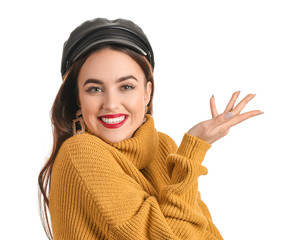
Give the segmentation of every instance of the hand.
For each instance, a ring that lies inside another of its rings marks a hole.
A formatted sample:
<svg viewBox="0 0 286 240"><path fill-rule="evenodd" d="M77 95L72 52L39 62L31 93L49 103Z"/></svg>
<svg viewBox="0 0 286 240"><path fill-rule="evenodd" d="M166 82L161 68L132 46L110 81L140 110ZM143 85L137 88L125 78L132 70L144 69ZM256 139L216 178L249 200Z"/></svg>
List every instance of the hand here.
<svg viewBox="0 0 286 240"><path fill-rule="evenodd" d="M243 99L239 102L235 108L233 108L236 100L239 95L240 91L236 91L232 96L224 112L219 115L217 111L215 103L214 96L211 97L210 102L210 106L212 115L212 119L204 121L196 125L189 130L188 134L195 136L211 144L224 136L228 133L230 128L243 121L250 118L263 113L259 110L255 110L251 111L241 114L240 113L248 102L253 98L254 98L255 94L249 94Z"/></svg>

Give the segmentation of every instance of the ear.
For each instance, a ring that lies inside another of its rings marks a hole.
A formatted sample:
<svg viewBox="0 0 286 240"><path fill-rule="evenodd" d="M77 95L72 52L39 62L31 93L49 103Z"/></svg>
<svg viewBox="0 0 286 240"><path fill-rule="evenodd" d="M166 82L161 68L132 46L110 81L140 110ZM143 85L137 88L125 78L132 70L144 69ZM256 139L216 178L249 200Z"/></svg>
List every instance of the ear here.
<svg viewBox="0 0 286 240"><path fill-rule="evenodd" d="M150 101L152 90L152 84L149 80L146 85L145 93L144 97L144 101L145 105L148 105Z"/></svg>
<svg viewBox="0 0 286 240"><path fill-rule="evenodd" d="M77 105L80 109L81 107L80 102L78 97L77 99Z"/></svg>
<svg viewBox="0 0 286 240"><path fill-rule="evenodd" d="M78 109L79 108L81 108L80 100L79 91L77 88L76 101Z"/></svg>

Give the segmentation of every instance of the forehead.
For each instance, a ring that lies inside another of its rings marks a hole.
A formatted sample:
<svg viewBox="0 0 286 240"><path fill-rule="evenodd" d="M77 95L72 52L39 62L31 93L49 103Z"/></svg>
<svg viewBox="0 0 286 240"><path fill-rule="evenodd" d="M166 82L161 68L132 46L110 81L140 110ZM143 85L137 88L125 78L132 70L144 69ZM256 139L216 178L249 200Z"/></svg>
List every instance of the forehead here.
<svg viewBox="0 0 286 240"><path fill-rule="evenodd" d="M85 81L86 79L93 78L99 79L103 81L110 81L118 79L128 75L133 75L139 80L144 80L144 75L143 71L136 61L131 58L130 56L125 53L118 51L110 49L103 49L97 51L93 53L87 58L80 71L78 81Z"/></svg>

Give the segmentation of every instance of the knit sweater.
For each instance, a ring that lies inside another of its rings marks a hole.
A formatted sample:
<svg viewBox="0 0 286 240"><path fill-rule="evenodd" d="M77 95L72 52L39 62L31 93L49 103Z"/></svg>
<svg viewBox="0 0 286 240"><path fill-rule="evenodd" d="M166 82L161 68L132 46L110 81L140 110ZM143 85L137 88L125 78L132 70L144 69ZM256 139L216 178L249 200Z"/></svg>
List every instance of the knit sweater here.
<svg viewBox="0 0 286 240"><path fill-rule="evenodd" d="M92 239L151 240L217 240L222 238L219 232L213 223L207 207L201 199L198 189L198 176L207 174L207 170L202 164L205 155L211 145L200 139L186 133L179 147L175 143L170 137L155 130L153 117L147 114L147 120L135 133L133 137L114 144L107 143L96 136L89 133L85 133L71 137L63 143L57 155L52 171L49 206L54 240L87 240Z"/></svg>

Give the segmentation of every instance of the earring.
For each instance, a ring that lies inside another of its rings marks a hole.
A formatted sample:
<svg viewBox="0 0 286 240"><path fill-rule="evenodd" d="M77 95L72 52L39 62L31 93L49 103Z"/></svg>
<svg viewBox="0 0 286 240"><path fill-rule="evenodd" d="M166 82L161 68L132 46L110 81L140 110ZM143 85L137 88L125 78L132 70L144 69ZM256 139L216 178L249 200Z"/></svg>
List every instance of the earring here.
<svg viewBox="0 0 286 240"><path fill-rule="evenodd" d="M73 135L81 134L85 132L85 125L82 117L82 113L80 109L76 112L76 117L73 121Z"/></svg>

